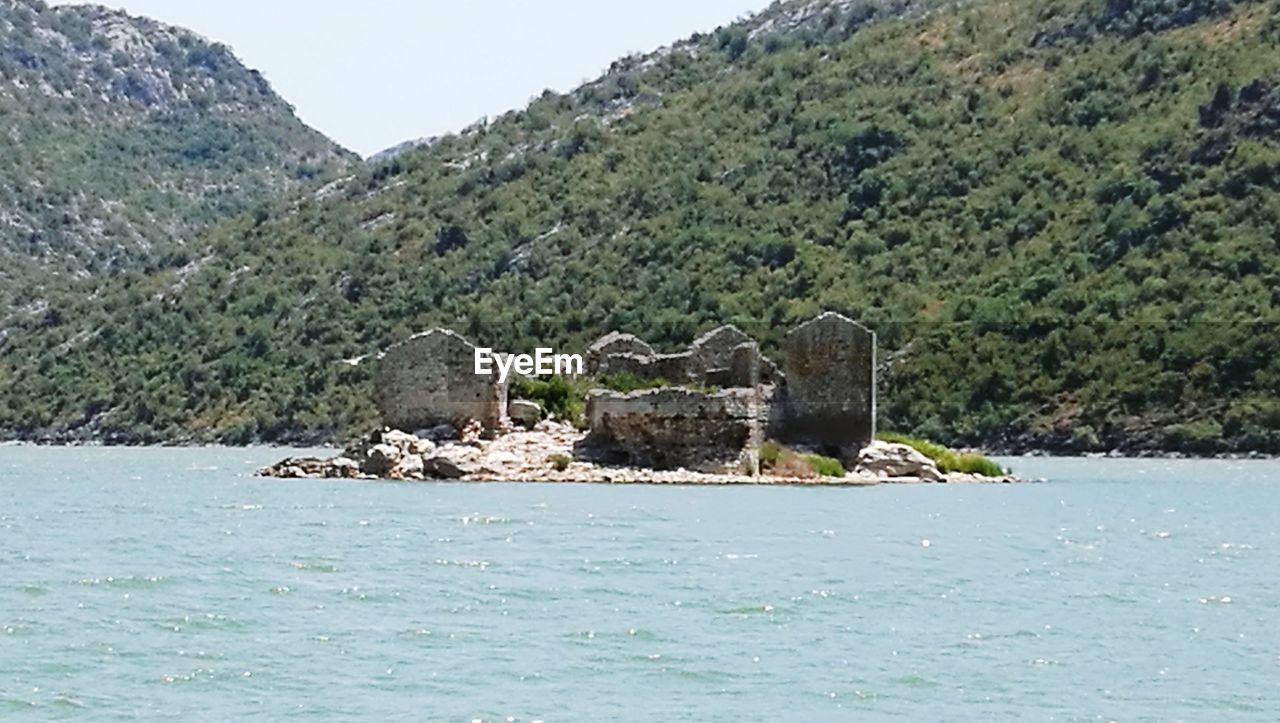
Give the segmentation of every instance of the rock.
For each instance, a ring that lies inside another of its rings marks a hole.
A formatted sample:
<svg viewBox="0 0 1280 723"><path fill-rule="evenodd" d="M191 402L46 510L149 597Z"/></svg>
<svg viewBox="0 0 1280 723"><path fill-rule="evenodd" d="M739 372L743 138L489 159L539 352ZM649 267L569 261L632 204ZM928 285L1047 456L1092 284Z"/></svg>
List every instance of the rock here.
<svg viewBox="0 0 1280 723"><path fill-rule="evenodd" d="M484 435L485 429L483 425L477 420L472 419L465 422L460 430L458 434L458 439L462 444L474 446L478 446Z"/></svg>
<svg viewBox="0 0 1280 723"><path fill-rule="evenodd" d="M945 478L932 460L908 445L875 441L860 452L856 472L860 476L892 479L897 478L916 478L928 482L944 482Z"/></svg>
<svg viewBox="0 0 1280 723"><path fill-rule="evenodd" d="M431 441L435 443L444 443L458 440L459 436L459 432L456 426L452 424L442 424L431 428L415 432L415 436L422 440Z"/></svg>
<svg viewBox="0 0 1280 723"><path fill-rule="evenodd" d="M445 456L439 456L424 461L424 473L434 479L458 480L479 471L475 465Z"/></svg>
<svg viewBox="0 0 1280 723"><path fill-rule="evenodd" d="M328 478L353 479L359 476L361 472L360 464L354 460L346 457L337 457L327 462L324 471L324 476Z"/></svg>
<svg viewBox="0 0 1280 723"><path fill-rule="evenodd" d="M425 465L422 455L412 454L404 457L398 462L395 468L392 472L391 476L396 479L410 480L415 479L419 480L425 478Z"/></svg>
<svg viewBox="0 0 1280 723"><path fill-rule="evenodd" d="M370 448L361 468L364 473L386 478L390 475L403 455L398 447L388 444L378 444Z"/></svg>
<svg viewBox="0 0 1280 723"><path fill-rule="evenodd" d="M282 479L312 479L328 476L328 469L329 461L316 458L288 458L272 466L262 469L257 473L261 476Z"/></svg>
<svg viewBox="0 0 1280 723"><path fill-rule="evenodd" d="M541 406L534 402L523 400L516 400L509 403L508 415L514 423L526 429L533 429L542 421L543 413Z"/></svg>
<svg viewBox="0 0 1280 723"><path fill-rule="evenodd" d="M512 478L519 476L528 465L529 461L526 457L509 451L499 450L485 454L479 470L489 475Z"/></svg>

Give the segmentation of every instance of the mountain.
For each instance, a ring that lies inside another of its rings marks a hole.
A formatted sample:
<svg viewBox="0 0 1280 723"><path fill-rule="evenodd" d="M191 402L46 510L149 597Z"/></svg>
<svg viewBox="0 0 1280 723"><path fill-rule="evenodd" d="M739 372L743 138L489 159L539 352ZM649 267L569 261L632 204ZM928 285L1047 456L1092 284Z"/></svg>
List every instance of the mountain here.
<svg viewBox="0 0 1280 723"><path fill-rule="evenodd" d="M261 202L351 166L353 156L301 122L259 73L245 68L228 49L184 30L96 6L47 6L37 0L0 0L0 269L0 301L18 298L29 309L44 308L49 290L64 287L69 279L130 268L184 247L211 223L248 211Z"/></svg>
<svg viewBox="0 0 1280 723"><path fill-rule="evenodd" d="M781 330L826 308L864 320L879 332L884 355L881 426L946 441L1006 450L1280 452L1280 109L1280 3L1218 0L1061 0L1051 3L968 2L796 2L777 4L752 19L616 64L597 81L409 150L220 226L151 274L126 274L90 298L16 320L0 354L0 426L16 438L127 441L320 441L351 434L372 423L369 369L354 361L427 326L447 325L491 346L519 350L550 344L572 349L613 328L675 346L717 323L736 322L776 351Z"/></svg>

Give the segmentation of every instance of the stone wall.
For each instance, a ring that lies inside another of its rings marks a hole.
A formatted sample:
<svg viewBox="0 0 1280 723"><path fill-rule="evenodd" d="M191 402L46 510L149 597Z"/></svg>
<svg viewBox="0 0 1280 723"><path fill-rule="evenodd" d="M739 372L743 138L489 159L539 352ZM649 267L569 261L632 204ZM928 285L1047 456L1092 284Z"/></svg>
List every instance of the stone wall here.
<svg viewBox="0 0 1280 723"><path fill-rule="evenodd" d="M742 469L743 454L760 423L755 389L736 389L707 393L681 388L664 388L627 394L603 391L594 392L587 403L591 431L579 450L583 456L612 464L639 466L660 469L682 468L697 471L722 471L727 468Z"/></svg>
<svg viewBox="0 0 1280 723"><path fill-rule="evenodd" d="M830 454L837 455L848 464L856 461L858 452L874 440L876 429L876 334L840 314L827 313L792 330L787 337L785 371L786 387L783 413L778 434L783 441L815 446Z"/></svg>
<svg viewBox="0 0 1280 723"><path fill-rule="evenodd" d="M640 358L651 358L655 353L654 349L648 344L634 335L617 332L613 332L600 339L589 347L586 356L586 370L588 374L598 374L603 372L602 368L611 356L620 355L630 355Z"/></svg>
<svg viewBox="0 0 1280 723"><path fill-rule="evenodd" d="M587 364L589 373L600 375L630 374L644 380L664 380L673 385L689 384L722 387L739 386L731 380L732 356L735 349L745 343L755 343L751 338L735 326L728 325L717 328L698 338L686 351L672 354L658 354L646 343L631 335L614 332L602 338L590 347ZM780 374L776 365L761 355L761 379L764 384L777 384L780 380Z"/></svg>
<svg viewBox="0 0 1280 723"><path fill-rule="evenodd" d="M507 388L490 377L477 376L474 372L475 346L453 331L436 329L413 337L388 349L377 362L374 378L374 401L382 415L384 425L393 429L415 431L450 423L461 429L469 419L477 421L489 432L500 429L505 421L507 404Z"/></svg>

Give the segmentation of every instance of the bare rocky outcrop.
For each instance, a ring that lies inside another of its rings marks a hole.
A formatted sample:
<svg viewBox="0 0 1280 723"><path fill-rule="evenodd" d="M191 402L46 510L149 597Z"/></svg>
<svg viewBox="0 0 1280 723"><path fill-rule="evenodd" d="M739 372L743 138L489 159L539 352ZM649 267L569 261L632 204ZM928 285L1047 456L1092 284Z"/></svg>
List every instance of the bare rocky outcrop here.
<svg viewBox="0 0 1280 723"><path fill-rule="evenodd" d="M908 445L875 441L860 452L855 471L859 475L881 479L912 478L927 482L945 482L945 477L932 460Z"/></svg>
<svg viewBox="0 0 1280 723"><path fill-rule="evenodd" d="M711 472L682 469L661 470L605 463L584 452L586 433L565 425L543 421L534 430L518 430L490 439L465 443L455 440L439 444L408 434L386 430L371 435L332 459L302 458L287 459L258 472L262 476L286 479L341 479L402 481L523 482L689 485L779 485L852 487L925 482L921 475L890 475L888 470L876 476L863 469L840 479L816 476L754 475L728 468ZM962 475L946 475L941 481L952 483L1000 483L1018 481L1014 478L990 478ZM904 473L910 468L894 467L895 472ZM394 458L389 468L381 465Z"/></svg>

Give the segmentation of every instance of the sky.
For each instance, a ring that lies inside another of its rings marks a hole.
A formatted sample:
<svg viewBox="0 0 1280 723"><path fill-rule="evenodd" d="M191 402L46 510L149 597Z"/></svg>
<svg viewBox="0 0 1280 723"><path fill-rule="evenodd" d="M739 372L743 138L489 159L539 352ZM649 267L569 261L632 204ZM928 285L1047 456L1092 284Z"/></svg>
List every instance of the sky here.
<svg viewBox="0 0 1280 723"><path fill-rule="evenodd" d="M278 93L295 106L301 118L339 143L366 156L407 140L460 130L480 118L522 107L547 88L565 92L602 73L614 60L634 52L646 52L699 31L706 32L768 6L769 0L98 0L102 4L185 27L231 47L244 63L263 72Z"/></svg>

